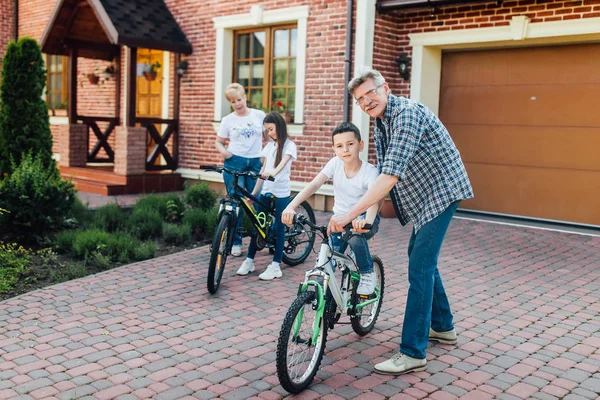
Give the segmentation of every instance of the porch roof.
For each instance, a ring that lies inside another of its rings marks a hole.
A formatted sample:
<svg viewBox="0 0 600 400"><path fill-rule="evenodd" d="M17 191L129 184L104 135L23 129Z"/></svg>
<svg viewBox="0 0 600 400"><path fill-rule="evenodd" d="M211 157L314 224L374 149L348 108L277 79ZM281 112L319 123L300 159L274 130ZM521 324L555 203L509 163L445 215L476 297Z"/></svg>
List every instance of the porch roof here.
<svg viewBox="0 0 600 400"><path fill-rule="evenodd" d="M68 48L78 47L80 57L84 57L111 60L118 53L118 46L141 47L187 54L191 54L192 47L163 0L58 0L41 41L42 51L48 54L68 55Z"/></svg>

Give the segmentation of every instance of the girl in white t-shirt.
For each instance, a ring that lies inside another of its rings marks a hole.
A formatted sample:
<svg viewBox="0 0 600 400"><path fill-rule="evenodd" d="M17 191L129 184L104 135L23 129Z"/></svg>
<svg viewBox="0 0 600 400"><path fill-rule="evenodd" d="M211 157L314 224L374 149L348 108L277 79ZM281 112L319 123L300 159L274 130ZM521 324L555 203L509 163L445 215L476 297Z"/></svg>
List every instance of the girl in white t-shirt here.
<svg viewBox="0 0 600 400"><path fill-rule="evenodd" d="M264 111L248 108L244 87L237 83L231 83L225 90L225 96L230 103L234 111L222 119L215 143L215 148L225 157L224 166L228 169L235 171L244 172L248 171L258 173L261 168L260 154L262 145ZM238 224L233 240L231 254L236 257L241 255L242 238L238 233L242 223L242 218L237 218ZM239 185L250 191L255 187L256 180L247 176L239 178ZM225 173L223 177L227 192L231 191L233 186L233 177L229 174ZM227 147L224 146L229 141Z"/></svg>
<svg viewBox="0 0 600 400"><path fill-rule="evenodd" d="M291 188L290 174L292 161L296 159L297 153L296 145L288 137L286 123L282 116L275 112L271 112L265 118L263 123L266 133L272 140L263 149L261 153L261 159L263 163L260 173L263 179L258 180L252 195L257 195L262 183L262 189L259 201L265 204L269 204L269 197L272 197L275 209L275 220L273 229L275 230L275 244L273 261L259 277L263 280L271 280L282 276L280 265L282 260L285 237L285 226L281 220L281 214L290 202ZM256 235L252 235L246 259L237 271L237 275L245 275L255 270L254 257L257 250ZM268 177L273 177L275 181L267 181Z"/></svg>

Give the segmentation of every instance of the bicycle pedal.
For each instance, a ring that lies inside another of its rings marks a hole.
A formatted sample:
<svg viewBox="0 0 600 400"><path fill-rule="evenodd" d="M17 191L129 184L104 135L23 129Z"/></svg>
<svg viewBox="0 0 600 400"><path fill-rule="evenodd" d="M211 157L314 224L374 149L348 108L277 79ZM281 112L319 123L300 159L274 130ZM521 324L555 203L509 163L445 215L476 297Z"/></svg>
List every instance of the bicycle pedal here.
<svg viewBox="0 0 600 400"><path fill-rule="evenodd" d="M360 299L367 300L375 299L377 295L375 294L377 293L373 293L369 295L365 295L359 294L358 296Z"/></svg>

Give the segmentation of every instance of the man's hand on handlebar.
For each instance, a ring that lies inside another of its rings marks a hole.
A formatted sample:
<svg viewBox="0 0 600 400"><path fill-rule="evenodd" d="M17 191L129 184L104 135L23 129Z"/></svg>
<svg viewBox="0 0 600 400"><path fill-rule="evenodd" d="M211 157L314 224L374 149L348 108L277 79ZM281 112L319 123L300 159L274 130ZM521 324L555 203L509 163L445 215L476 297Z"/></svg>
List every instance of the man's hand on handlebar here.
<svg viewBox="0 0 600 400"><path fill-rule="evenodd" d="M364 219L356 219L352 221L352 230L357 233L365 233L370 231L371 227L371 223L368 223L368 221ZM364 225L369 225L367 226Z"/></svg>

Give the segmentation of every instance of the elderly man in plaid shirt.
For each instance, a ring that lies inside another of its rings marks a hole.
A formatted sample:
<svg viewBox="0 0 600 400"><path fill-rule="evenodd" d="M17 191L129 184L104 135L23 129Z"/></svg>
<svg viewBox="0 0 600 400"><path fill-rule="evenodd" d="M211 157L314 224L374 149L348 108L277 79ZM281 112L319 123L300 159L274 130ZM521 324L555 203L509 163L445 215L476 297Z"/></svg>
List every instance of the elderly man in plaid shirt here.
<svg viewBox="0 0 600 400"><path fill-rule="evenodd" d="M427 369L426 352L428 339L447 344L456 344L456 337L451 310L437 266L439 253L450 221L461 200L473 197L472 189L460 155L447 130L438 118L424 105L406 98L394 96L382 75L374 70L368 69L351 81L347 87L362 110L375 119L374 135L380 176L357 204L346 214L333 217L329 225L330 231L339 231L370 206L381 200L389 193L397 216L403 226L412 221L413 227L408 247L409 263L408 270L409 288L399 353L374 367L377 373L398 375Z"/></svg>

